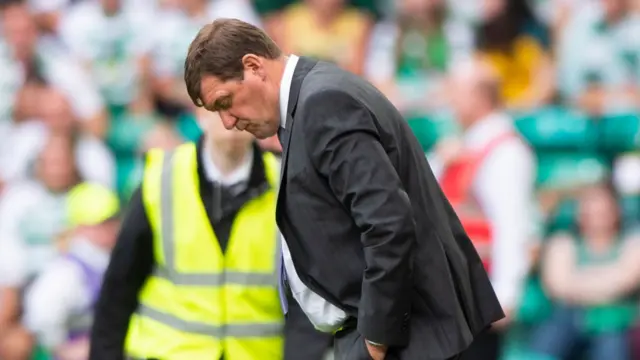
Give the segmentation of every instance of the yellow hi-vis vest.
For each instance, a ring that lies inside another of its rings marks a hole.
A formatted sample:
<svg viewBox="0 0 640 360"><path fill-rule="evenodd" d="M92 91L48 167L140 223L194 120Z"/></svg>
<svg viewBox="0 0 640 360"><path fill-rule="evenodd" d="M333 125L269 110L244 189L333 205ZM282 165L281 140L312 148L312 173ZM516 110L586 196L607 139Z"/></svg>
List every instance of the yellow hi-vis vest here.
<svg viewBox="0 0 640 360"><path fill-rule="evenodd" d="M154 235L154 252L156 267L153 274L146 282L139 295L139 307L130 320L125 349L127 355L134 358L156 358L162 360L219 360L223 355L225 360L279 360L283 358L283 317L278 292L278 262L280 247L275 220L276 186L279 176L279 165L273 154L265 154L263 158L266 172L271 188L261 195L245 204L235 217L226 253L223 254L211 226L200 196L196 148L193 143L182 145L170 152L155 150L149 152L143 179L142 194L146 213Z"/></svg>

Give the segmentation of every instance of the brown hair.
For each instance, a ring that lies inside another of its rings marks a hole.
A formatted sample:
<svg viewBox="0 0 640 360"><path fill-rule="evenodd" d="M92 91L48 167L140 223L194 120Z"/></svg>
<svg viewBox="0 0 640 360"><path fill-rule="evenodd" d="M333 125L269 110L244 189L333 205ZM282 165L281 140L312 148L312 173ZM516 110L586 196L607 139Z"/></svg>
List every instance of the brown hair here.
<svg viewBox="0 0 640 360"><path fill-rule="evenodd" d="M272 60L280 57L282 52L272 39L263 31L257 27L237 19L230 19L220 18L203 27L192 42L189 48L184 67L184 78L188 93L194 104L199 107L203 106L200 92L201 80L204 75L212 75L223 81L234 79L241 80L243 76L243 69L242 58L249 53Z"/></svg>

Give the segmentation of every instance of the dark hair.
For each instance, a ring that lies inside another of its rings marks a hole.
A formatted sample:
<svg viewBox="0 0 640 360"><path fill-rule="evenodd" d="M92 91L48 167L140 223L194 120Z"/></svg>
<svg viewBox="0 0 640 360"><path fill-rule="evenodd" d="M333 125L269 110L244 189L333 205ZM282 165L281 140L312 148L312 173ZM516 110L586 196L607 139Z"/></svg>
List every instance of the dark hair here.
<svg viewBox="0 0 640 360"><path fill-rule="evenodd" d="M188 93L195 105L199 107L204 106L201 97L201 80L204 75L212 75L223 81L234 79L242 80L243 76L243 69L242 58L249 53L268 59L277 59L282 55L282 51L266 33L257 27L241 20L221 18L216 20L202 28L190 45L184 66L184 78Z"/></svg>
<svg viewBox="0 0 640 360"><path fill-rule="evenodd" d="M536 22L536 19L529 5L527 0L506 0L504 10L498 15L481 23L477 30L478 44L479 48L485 50L499 50L509 52L514 41L521 33L524 27L532 22Z"/></svg>
<svg viewBox="0 0 640 360"><path fill-rule="evenodd" d="M0 11L12 6L19 6L26 5L26 0L0 0Z"/></svg>

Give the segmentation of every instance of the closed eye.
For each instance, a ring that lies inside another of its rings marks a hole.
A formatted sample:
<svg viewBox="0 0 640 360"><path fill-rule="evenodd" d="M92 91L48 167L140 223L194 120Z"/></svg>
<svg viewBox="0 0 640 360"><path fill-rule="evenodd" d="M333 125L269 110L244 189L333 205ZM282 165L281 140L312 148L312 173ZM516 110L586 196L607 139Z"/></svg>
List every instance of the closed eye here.
<svg viewBox="0 0 640 360"><path fill-rule="evenodd" d="M217 100L214 105L214 110L217 111L224 110L228 110L231 106L231 98L229 97L225 97Z"/></svg>

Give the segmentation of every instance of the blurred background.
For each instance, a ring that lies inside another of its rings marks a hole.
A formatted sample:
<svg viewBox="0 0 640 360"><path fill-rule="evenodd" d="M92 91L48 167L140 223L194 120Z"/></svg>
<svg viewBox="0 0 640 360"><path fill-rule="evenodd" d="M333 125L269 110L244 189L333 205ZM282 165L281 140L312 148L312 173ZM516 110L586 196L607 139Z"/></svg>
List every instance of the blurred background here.
<svg viewBox="0 0 640 360"><path fill-rule="evenodd" d="M472 192L494 234L492 280L510 318L496 329L500 336L499 354L485 359L640 359L640 333L636 319L639 307L640 255L637 232L640 221L640 0L0 0L0 360L47 359L68 345L71 334L91 322L91 308L118 229L118 215L140 180L142 155L150 147L170 148L201 136L182 78L182 67L188 46L200 27L218 17L235 17L263 27L286 52L329 60L370 80L400 108L439 177L445 182L447 171L461 159L476 158L476 168L459 191ZM80 274L69 266L68 248L77 237L93 250L92 265ZM525 147L510 148L485 141L501 129L524 140ZM73 291L74 277L96 289L93 297L56 299ZM67 359L82 359L87 348L71 347ZM268 139L261 144L270 151L279 152L277 139ZM468 65L471 58L483 64Z"/></svg>

